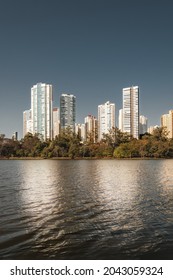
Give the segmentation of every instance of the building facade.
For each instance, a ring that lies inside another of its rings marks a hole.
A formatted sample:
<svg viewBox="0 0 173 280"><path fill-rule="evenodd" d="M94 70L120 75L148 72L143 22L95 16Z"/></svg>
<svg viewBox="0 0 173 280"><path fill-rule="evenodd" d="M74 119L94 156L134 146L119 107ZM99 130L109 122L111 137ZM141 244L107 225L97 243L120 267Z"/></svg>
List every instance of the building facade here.
<svg viewBox="0 0 173 280"><path fill-rule="evenodd" d="M98 122L96 118L97 117L95 117L91 115L87 115L89 116L85 117L85 131L86 139L84 140L89 141L95 143L98 141Z"/></svg>
<svg viewBox="0 0 173 280"><path fill-rule="evenodd" d="M70 94L65 94L65 93L61 95L60 100L60 123L61 129L67 129L65 128L70 127L74 133L75 129L76 113L76 98L74 95Z"/></svg>
<svg viewBox="0 0 173 280"><path fill-rule="evenodd" d="M39 134L44 140L48 139L52 139L53 133L53 126L52 128L53 116L52 104L53 102L52 85L43 83L38 83L31 88L31 108L32 128L32 133L35 134Z"/></svg>
<svg viewBox="0 0 173 280"><path fill-rule="evenodd" d="M53 108L53 139L55 139L55 137L59 135L60 131L60 121L59 108L55 107L57 108Z"/></svg>
<svg viewBox="0 0 173 280"><path fill-rule="evenodd" d="M167 114L163 114L161 117L161 127L166 127L167 132L168 134L168 138L173 138L173 110L169 110L169 113Z"/></svg>
<svg viewBox="0 0 173 280"><path fill-rule="evenodd" d="M32 133L32 122L31 113L31 109L29 110L25 110L23 113L23 136L24 138L27 133Z"/></svg>
<svg viewBox="0 0 173 280"><path fill-rule="evenodd" d="M115 104L108 101L106 103L98 106L98 141L99 141L103 138L103 134L106 134L110 132L108 131L114 127L115 127Z"/></svg>
<svg viewBox="0 0 173 280"><path fill-rule="evenodd" d="M160 127L157 125L153 126L148 127L147 132L152 135L155 129L158 129Z"/></svg>
<svg viewBox="0 0 173 280"><path fill-rule="evenodd" d="M119 112L119 130L123 131L123 109L120 109Z"/></svg>
<svg viewBox="0 0 173 280"><path fill-rule="evenodd" d="M18 132L14 132L12 136L12 139L15 141L19 140L18 139Z"/></svg>
<svg viewBox="0 0 173 280"><path fill-rule="evenodd" d="M138 139L139 137L139 87L137 86L131 86L133 87L123 88L123 131L124 132L126 132L133 136L134 138Z"/></svg>
<svg viewBox="0 0 173 280"><path fill-rule="evenodd" d="M139 119L139 134L141 134L141 135L146 133L148 128L148 120L145 116L141 115Z"/></svg>
<svg viewBox="0 0 173 280"><path fill-rule="evenodd" d="M85 124L81 124L77 123L75 125L75 131L76 135L77 135L80 137L82 144L85 140L86 142L86 137Z"/></svg>

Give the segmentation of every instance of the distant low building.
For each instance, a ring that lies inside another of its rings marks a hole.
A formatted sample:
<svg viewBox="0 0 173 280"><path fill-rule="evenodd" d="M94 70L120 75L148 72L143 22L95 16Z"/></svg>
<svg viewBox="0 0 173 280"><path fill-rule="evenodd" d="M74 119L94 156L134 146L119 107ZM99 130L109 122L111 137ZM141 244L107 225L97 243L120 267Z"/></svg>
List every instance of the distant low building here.
<svg viewBox="0 0 173 280"><path fill-rule="evenodd" d="M19 140L18 139L18 132L14 132L12 136L12 139L15 141Z"/></svg>
<svg viewBox="0 0 173 280"><path fill-rule="evenodd" d="M3 139L5 138L5 134L0 134L0 138Z"/></svg>
<svg viewBox="0 0 173 280"><path fill-rule="evenodd" d="M23 136L24 138L26 134L29 133L33 133L32 126L31 110L31 109L29 110L25 110L23 113Z"/></svg>
<svg viewBox="0 0 173 280"><path fill-rule="evenodd" d="M153 131L158 128L160 127L157 125L154 126L150 126L147 130L147 131L149 134L153 134Z"/></svg>
<svg viewBox="0 0 173 280"><path fill-rule="evenodd" d="M146 117L142 115L141 115L139 119L139 134L141 134L141 135L146 133L148 128L148 121L147 117Z"/></svg>
<svg viewBox="0 0 173 280"><path fill-rule="evenodd" d="M84 140L89 141L90 141L94 143L96 143L98 140L98 120L96 119L97 118L91 115L87 115L89 116L85 117L85 131L86 139Z"/></svg>
<svg viewBox="0 0 173 280"><path fill-rule="evenodd" d="M81 142L84 142L86 139L86 137L85 124L75 124L75 131L76 135L77 135L81 138Z"/></svg>

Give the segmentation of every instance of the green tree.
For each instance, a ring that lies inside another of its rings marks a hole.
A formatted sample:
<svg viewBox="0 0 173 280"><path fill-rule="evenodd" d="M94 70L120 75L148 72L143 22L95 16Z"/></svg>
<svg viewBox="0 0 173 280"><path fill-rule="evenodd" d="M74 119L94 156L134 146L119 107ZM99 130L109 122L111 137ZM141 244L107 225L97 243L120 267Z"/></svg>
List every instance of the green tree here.
<svg viewBox="0 0 173 280"><path fill-rule="evenodd" d="M38 134L33 135L30 133L29 133L25 135L25 136L21 141L21 150L22 148L24 152L24 156L28 156L32 157L39 156L41 151L44 147L44 143L43 145Z"/></svg>
<svg viewBox="0 0 173 280"><path fill-rule="evenodd" d="M168 137L169 132L168 132L166 127L158 127L154 129L151 137L155 139L156 140L161 141L165 141L169 138Z"/></svg>

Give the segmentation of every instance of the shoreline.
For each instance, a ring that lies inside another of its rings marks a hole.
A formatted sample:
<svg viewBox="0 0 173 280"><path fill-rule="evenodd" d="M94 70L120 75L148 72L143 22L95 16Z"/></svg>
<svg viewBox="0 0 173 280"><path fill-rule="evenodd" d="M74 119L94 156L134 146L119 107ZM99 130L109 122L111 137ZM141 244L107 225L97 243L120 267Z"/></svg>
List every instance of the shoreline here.
<svg viewBox="0 0 173 280"><path fill-rule="evenodd" d="M0 160L166 160L173 159L173 158L154 158L150 157L139 158L135 157L131 158L123 158L105 157L78 157L74 158L66 157L54 157L50 158L34 157L10 157L8 158L0 158Z"/></svg>

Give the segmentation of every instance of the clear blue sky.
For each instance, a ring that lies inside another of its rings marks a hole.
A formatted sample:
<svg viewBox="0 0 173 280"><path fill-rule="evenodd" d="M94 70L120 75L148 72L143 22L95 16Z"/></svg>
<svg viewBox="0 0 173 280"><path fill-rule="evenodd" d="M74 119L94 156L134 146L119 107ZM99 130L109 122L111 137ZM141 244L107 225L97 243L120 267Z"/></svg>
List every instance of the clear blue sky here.
<svg viewBox="0 0 173 280"><path fill-rule="evenodd" d="M134 85L140 86L140 113L148 117L150 125L160 124L160 114L167 113L169 109L173 109L173 0L167 0L33 0L0 0L0 132L11 138L13 131L19 131L19 137L22 137L22 123L23 111L30 108L30 88L38 82L52 83L53 87L54 99L54 106L59 106L59 97L62 92L75 94L77 98L77 121L82 123L85 116L89 113L97 116L97 106L109 100L116 103L116 115L118 119L118 111L122 106L122 88Z"/></svg>

